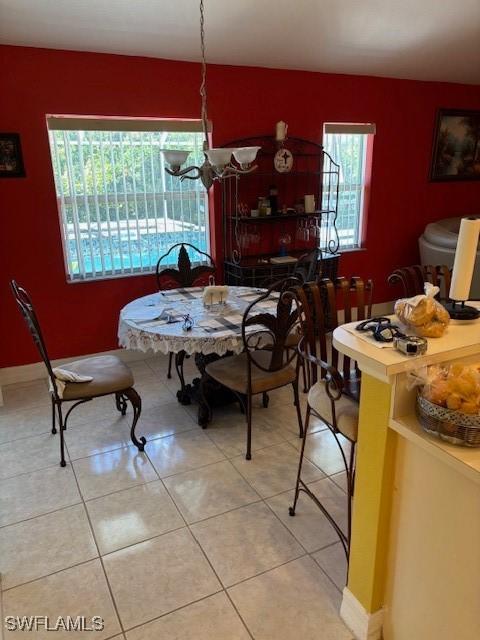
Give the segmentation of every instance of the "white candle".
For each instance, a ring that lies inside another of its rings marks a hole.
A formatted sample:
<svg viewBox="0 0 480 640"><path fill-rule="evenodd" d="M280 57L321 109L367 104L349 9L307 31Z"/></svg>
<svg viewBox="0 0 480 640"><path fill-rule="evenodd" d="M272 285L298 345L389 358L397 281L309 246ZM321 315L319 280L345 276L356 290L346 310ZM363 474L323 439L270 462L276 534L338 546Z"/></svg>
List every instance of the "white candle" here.
<svg viewBox="0 0 480 640"><path fill-rule="evenodd" d="M288 126L285 122L281 121L278 121L276 125L276 140L281 142L285 140L287 135Z"/></svg>

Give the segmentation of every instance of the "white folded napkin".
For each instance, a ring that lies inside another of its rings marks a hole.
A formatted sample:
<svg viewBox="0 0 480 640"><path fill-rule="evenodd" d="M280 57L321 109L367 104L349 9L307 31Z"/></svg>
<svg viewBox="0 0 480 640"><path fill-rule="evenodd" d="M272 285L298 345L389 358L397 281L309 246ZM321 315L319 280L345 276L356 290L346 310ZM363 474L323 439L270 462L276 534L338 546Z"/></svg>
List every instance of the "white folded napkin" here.
<svg viewBox="0 0 480 640"><path fill-rule="evenodd" d="M91 376L79 374L68 370L61 367L57 367L52 369L55 376L56 380L57 391L60 398L62 398L64 390L66 386L66 382L80 383L93 381L93 377ZM50 380L50 392L54 391Z"/></svg>

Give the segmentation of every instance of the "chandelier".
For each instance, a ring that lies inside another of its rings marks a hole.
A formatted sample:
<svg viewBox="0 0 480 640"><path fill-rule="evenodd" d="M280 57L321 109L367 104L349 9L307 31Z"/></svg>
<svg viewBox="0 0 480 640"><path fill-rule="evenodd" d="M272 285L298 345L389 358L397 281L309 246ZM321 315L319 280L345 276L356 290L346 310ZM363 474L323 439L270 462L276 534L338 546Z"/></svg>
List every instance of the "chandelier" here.
<svg viewBox="0 0 480 640"><path fill-rule="evenodd" d="M200 167L194 165L183 168L182 167L191 151L177 150L161 150L169 167L165 167L166 172L173 176L179 177L181 181L188 179L194 180L200 179L207 190L210 188L215 180L220 180L234 176L249 173L257 169L256 165L252 165L260 148L259 146L231 148L210 148L208 140L208 129L207 106L205 43L204 18L204 0L200 0L200 33L202 66L200 92L201 100L201 116L204 138L203 146L204 162ZM233 163L232 156L237 163Z"/></svg>

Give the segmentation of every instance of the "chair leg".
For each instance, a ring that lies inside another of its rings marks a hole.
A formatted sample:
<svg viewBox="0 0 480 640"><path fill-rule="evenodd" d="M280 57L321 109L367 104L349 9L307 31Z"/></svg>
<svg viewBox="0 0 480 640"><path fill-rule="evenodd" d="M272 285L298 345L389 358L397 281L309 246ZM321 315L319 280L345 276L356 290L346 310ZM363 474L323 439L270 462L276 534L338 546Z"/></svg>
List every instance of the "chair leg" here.
<svg viewBox="0 0 480 640"><path fill-rule="evenodd" d="M51 397L52 407L52 427L51 431L52 435L57 433L56 426L56 406L53 394Z"/></svg>
<svg viewBox="0 0 480 640"><path fill-rule="evenodd" d="M297 416L299 427L299 437L302 438L304 431L302 421L300 402L299 398L298 383L298 377L292 384L293 389L294 393L294 403L296 408Z"/></svg>
<svg viewBox="0 0 480 640"><path fill-rule="evenodd" d="M171 351L169 354L169 361L168 365L167 378L170 379L172 378L172 370L173 358L173 354Z"/></svg>
<svg viewBox="0 0 480 640"><path fill-rule="evenodd" d="M267 392L263 392L262 395L262 403L264 408L268 408L269 402L269 397Z"/></svg>
<svg viewBox="0 0 480 640"><path fill-rule="evenodd" d="M302 467L303 463L306 440L309 424L311 411L309 405L307 405L305 424L303 432L303 437L299 461L296 484L295 489L295 493L293 505L289 509L289 515L294 517L300 490L301 474Z"/></svg>
<svg viewBox="0 0 480 640"><path fill-rule="evenodd" d="M125 398L122 393L115 393L116 405L117 410L121 413L122 416L126 415L127 407L127 402Z"/></svg>
<svg viewBox="0 0 480 640"><path fill-rule="evenodd" d="M60 463L61 467L66 467L65 454L64 437L65 425L63 421L62 413L61 404L57 404L58 414L59 427L60 437L60 450L61 458Z"/></svg>
<svg viewBox="0 0 480 640"><path fill-rule="evenodd" d="M347 497L348 501L347 522L347 540L348 548L350 551L351 530L352 508L353 493L354 489L355 465L355 455L356 443L352 442L350 446L350 450L349 463L347 471Z"/></svg>
<svg viewBox="0 0 480 640"><path fill-rule="evenodd" d="M247 398L246 414L247 420L247 443L246 460L251 460L251 447L252 425L252 397L251 393L247 393Z"/></svg>
<svg viewBox="0 0 480 640"><path fill-rule="evenodd" d="M133 409L133 419L131 427L131 439L139 451L144 451L144 448L147 441L145 437L141 435L140 439L137 439L135 432L136 425L140 416L142 403L139 395L132 386L121 393L129 399Z"/></svg>
<svg viewBox="0 0 480 640"><path fill-rule="evenodd" d="M307 373L305 361L302 357L301 363L303 382L303 393L307 393L308 392Z"/></svg>

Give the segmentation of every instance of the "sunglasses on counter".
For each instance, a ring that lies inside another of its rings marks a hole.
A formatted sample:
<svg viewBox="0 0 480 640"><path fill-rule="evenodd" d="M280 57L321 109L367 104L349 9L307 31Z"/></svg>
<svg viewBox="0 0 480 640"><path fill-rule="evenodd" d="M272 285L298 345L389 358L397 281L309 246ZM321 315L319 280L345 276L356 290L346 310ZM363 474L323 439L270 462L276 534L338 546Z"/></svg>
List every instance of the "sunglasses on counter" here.
<svg viewBox="0 0 480 640"><path fill-rule="evenodd" d="M403 337L404 335L399 329L397 325L391 323L391 319L384 317L375 317L361 322L356 326L356 330L362 332L371 332L375 340L381 342L393 342L395 337Z"/></svg>

